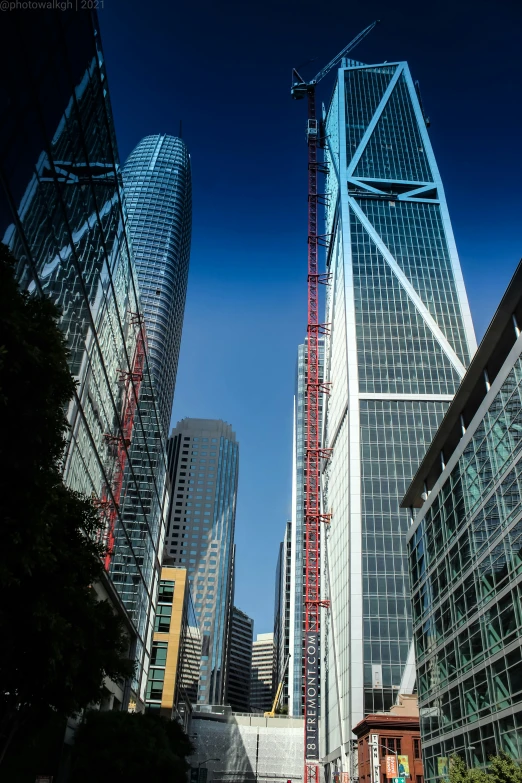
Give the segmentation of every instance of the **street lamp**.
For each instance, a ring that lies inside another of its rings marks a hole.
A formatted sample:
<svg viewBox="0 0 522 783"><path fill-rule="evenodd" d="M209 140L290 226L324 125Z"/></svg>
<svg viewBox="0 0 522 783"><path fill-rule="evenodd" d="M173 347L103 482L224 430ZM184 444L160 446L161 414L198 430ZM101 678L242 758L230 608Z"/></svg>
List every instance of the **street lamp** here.
<svg viewBox="0 0 522 783"><path fill-rule="evenodd" d="M210 761L219 761L222 759L218 758L209 758L199 763L198 764L198 769L199 771L200 767Z"/></svg>

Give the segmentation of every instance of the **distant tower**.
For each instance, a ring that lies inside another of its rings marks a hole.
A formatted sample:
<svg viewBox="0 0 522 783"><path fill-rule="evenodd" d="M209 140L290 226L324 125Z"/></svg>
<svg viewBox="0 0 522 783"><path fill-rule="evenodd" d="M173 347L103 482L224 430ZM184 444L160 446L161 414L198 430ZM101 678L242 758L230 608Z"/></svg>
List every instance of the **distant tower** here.
<svg viewBox="0 0 522 783"><path fill-rule="evenodd" d="M226 702L237 712L250 712L250 698L253 632L254 621L234 605L232 614L230 645L229 671Z"/></svg>
<svg viewBox="0 0 522 783"><path fill-rule="evenodd" d="M150 368L157 395L160 418L165 434L168 434L175 386L184 314L188 276L191 236L191 182L190 159L186 146L181 139L165 135L147 136L138 144L127 160L123 169L129 231L131 236L148 339Z"/></svg>
<svg viewBox="0 0 522 783"><path fill-rule="evenodd" d="M274 692L274 684L273 680L274 670L274 633L265 633L263 634L258 634L256 640L252 646L252 676L251 695L250 700L252 710L269 711L272 707Z"/></svg>
<svg viewBox="0 0 522 783"><path fill-rule="evenodd" d="M226 693L234 578L234 536L238 472L239 446L231 426L220 420L185 418L177 424L168 442L169 472L172 484L172 497L167 536L165 544L165 556L176 566L186 568L195 606L195 612L202 634L202 658L198 700L198 704L223 704Z"/></svg>

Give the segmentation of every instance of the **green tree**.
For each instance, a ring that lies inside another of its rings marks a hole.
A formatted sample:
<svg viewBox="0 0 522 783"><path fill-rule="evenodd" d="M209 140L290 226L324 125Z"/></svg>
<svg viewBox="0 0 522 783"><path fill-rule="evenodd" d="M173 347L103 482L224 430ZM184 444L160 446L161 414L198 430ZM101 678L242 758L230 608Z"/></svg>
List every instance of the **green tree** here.
<svg viewBox="0 0 522 783"><path fill-rule="evenodd" d="M60 310L46 297L29 296L19 290L13 274L14 260L5 246L0 244L0 491L0 594L0 638L0 763L11 739L21 724L45 722L48 716L67 716L102 698L104 676L119 679L130 675L133 666L126 658L127 643L121 622L107 601L99 601L92 586L101 578L103 548L95 541L100 520L91 500L63 485L60 463L66 443L67 428L66 409L75 392L75 383L69 371L66 341L57 324Z"/></svg>
<svg viewBox="0 0 522 783"><path fill-rule="evenodd" d="M469 783L469 771L467 766L464 761L459 755L455 754L450 758L449 767L449 777L450 783Z"/></svg>
<svg viewBox="0 0 522 783"><path fill-rule="evenodd" d="M489 762L487 770L477 768L469 769L461 757L457 755L452 756L450 760L450 783L522 783L522 769L520 765L505 753L501 751L499 755L491 756Z"/></svg>
<svg viewBox="0 0 522 783"><path fill-rule="evenodd" d="M504 752L500 752L497 756L491 756L488 769L489 773L486 779L491 783L522 783L522 769L520 765Z"/></svg>
<svg viewBox="0 0 522 783"><path fill-rule="evenodd" d="M87 713L77 732L72 752L71 783L129 783L163 783L167 780L171 783L186 783L189 767L186 758L195 751L189 739L179 724L151 714L133 714L121 712L106 712L92 711Z"/></svg>

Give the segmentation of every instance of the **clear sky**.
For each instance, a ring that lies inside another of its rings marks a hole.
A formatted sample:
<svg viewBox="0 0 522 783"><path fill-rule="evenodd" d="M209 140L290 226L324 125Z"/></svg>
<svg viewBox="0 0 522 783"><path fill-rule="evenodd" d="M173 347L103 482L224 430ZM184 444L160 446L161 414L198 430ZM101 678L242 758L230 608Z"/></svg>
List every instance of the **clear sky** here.
<svg viewBox="0 0 522 783"><path fill-rule="evenodd" d="M235 604L255 619L255 633L272 631L275 569L278 547L290 514L292 418L296 349L306 330L306 180L305 105L290 100L291 68L316 57L301 73L309 79L376 17L382 22L351 56L367 63L408 59L414 79L419 79L426 112L431 118L430 134L446 191L477 334L480 339L522 254L522 101L522 4L517 0L444 0L428 3L417 0L320 0L265 0L261 4L248 0L151 0L106 0L99 14L121 162L145 134L178 134L182 118L183 136L191 152L193 172L193 232L188 295L172 422L187 416L221 418L233 425L240 443L239 493L236 526L237 560ZM329 101L333 76L318 89L319 100Z"/></svg>

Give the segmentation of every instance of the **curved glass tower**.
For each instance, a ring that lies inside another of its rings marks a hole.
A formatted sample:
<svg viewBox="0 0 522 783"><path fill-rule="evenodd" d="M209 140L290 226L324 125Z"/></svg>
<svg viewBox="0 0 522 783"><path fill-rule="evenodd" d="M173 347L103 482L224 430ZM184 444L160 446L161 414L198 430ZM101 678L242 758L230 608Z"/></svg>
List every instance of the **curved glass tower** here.
<svg viewBox="0 0 522 783"><path fill-rule="evenodd" d="M168 433L175 386L187 287L191 234L191 185L190 158L185 144L181 139L166 135L145 136L126 161L123 172L129 228L137 270L148 340L150 369L156 389L160 418L165 434Z"/></svg>

